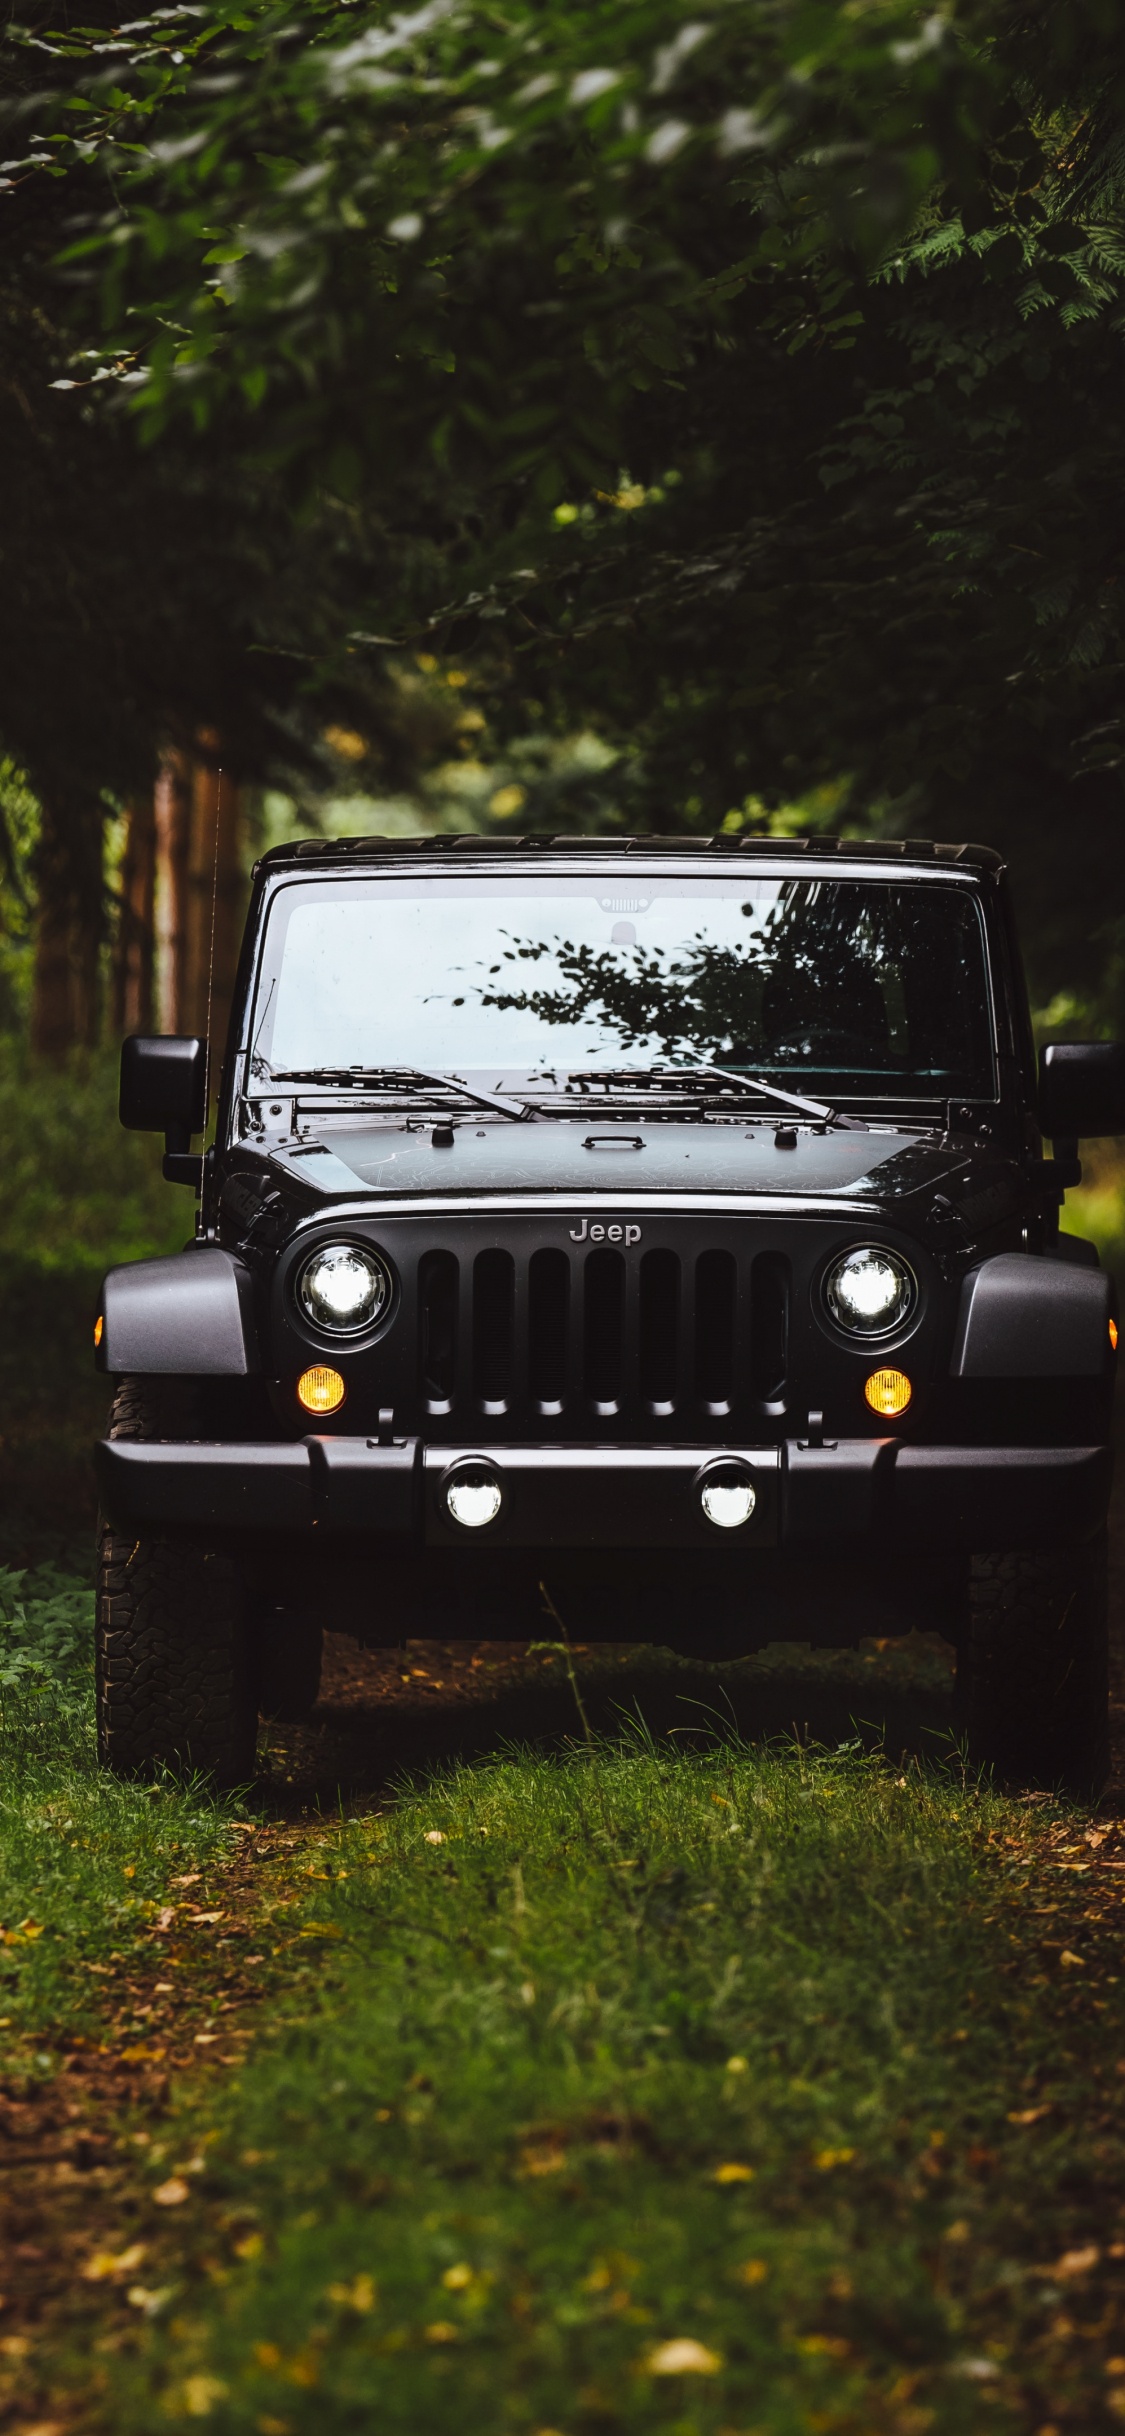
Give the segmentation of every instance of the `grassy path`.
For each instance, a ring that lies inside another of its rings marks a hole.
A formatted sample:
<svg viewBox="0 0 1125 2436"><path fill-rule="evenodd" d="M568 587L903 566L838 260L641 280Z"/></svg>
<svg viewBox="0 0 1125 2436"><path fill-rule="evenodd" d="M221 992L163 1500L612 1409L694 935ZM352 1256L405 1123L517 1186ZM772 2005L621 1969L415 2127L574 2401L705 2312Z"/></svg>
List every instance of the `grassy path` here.
<svg viewBox="0 0 1125 2436"><path fill-rule="evenodd" d="M321 2436L366 2428L587 2436L665 2427L676 2436L925 2436L925 2431L1110 2429L1125 2415L1125 2120L1120 2038L1125 1831L1038 1803L1014 1803L863 1757L630 1746L466 1764L382 1809L338 1821L236 1822L182 1794L109 1787L89 1770L78 1724L63 1725L6 1792L9 1892L41 1934L6 1947L13 2137L8 2250L17 2289L3 2325L6 2427Z"/></svg>

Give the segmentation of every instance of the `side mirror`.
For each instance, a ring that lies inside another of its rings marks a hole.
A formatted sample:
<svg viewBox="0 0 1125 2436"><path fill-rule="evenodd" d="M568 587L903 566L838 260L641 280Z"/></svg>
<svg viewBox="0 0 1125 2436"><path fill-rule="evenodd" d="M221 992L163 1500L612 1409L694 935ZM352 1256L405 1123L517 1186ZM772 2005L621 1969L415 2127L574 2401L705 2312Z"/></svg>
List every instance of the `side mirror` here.
<svg viewBox="0 0 1125 2436"><path fill-rule="evenodd" d="M1051 1044L1041 1051L1039 1069L1039 1117L1044 1132L1055 1145L1083 1137L1125 1133L1125 1042L1065 1042Z"/></svg>
<svg viewBox="0 0 1125 2436"><path fill-rule="evenodd" d="M169 1180L198 1186L202 1172L202 1155L190 1153L191 1135L205 1131L207 1111L207 1048L204 1039L190 1036L131 1036L122 1043L119 1103L119 1119L126 1129L165 1132L164 1176Z"/></svg>

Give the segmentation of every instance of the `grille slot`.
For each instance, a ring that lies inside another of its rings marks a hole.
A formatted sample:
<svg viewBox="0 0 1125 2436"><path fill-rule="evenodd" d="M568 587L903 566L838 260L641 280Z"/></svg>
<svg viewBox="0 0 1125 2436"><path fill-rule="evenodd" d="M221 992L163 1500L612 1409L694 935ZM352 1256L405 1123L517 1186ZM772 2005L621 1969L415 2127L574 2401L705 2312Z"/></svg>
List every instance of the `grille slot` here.
<svg viewBox="0 0 1125 2436"><path fill-rule="evenodd" d="M419 1361L423 1396L427 1412L434 1415L451 1412L456 1386L459 1265L452 1251L433 1250L424 1254L419 1267L418 1302L419 1328Z"/></svg>
<svg viewBox="0 0 1125 2436"><path fill-rule="evenodd" d="M473 1272L472 1356L474 1397L479 1410L486 1414L504 1414L509 1408L513 1383L515 1267L511 1253L492 1248L477 1255Z"/></svg>
<svg viewBox="0 0 1125 2436"><path fill-rule="evenodd" d="M678 1256L670 1250L655 1249L644 1254L640 1264L638 1368L640 1394L652 1416L669 1415L675 1410L677 1397L678 1343L680 1300L680 1264Z"/></svg>
<svg viewBox="0 0 1125 2436"><path fill-rule="evenodd" d="M718 1417L730 1412L734 1377L734 1332L737 1273L733 1254L716 1248L704 1252L697 1258L695 1281L695 1314L696 1392L705 1413Z"/></svg>
<svg viewBox="0 0 1125 2436"><path fill-rule="evenodd" d="M788 1367L789 1300L789 1262L780 1253L768 1252L756 1256L752 1271L750 1352L751 1385L758 1402L777 1406L784 1400Z"/></svg>
<svg viewBox="0 0 1125 2436"><path fill-rule="evenodd" d="M622 1392L625 1265L622 1253L604 1248L588 1254L584 1275L584 1380L586 1396L595 1415L609 1418L620 1410Z"/></svg>
<svg viewBox="0 0 1125 2436"><path fill-rule="evenodd" d="M562 1249L543 1248L533 1253L528 1270L528 1361L529 1389L536 1413L544 1417L558 1416L565 1410L570 1299L570 1262Z"/></svg>

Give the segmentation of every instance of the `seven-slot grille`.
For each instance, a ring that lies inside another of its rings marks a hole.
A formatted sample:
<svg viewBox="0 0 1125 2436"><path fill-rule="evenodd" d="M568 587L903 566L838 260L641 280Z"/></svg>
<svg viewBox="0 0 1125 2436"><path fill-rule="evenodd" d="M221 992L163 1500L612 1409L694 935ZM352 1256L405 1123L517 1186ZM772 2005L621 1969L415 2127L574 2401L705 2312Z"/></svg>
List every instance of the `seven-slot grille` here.
<svg viewBox="0 0 1125 2436"><path fill-rule="evenodd" d="M607 1246L541 1247L526 1254L491 1246L465 1258L444 1247L423 1253L418 1270L418 1385L423 1410L429 1417L509 1417L516 1427L552 1423L564 1432L624 1435L665 1420L700 1431L737 1413L778 1414L784 1407L788 1356L789 1264L781 1253L766 1250L740 1260L729 1248L711 1247L687 1254L655 1246L639 1256Z"/></svg>

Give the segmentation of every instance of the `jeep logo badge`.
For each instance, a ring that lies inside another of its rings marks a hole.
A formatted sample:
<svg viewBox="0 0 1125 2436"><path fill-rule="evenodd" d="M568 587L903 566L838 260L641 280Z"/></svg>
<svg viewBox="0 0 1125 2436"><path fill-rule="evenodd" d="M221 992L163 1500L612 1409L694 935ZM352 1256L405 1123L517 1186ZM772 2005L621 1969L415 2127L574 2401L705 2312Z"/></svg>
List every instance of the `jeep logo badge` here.
<svg viewBox="0 0 1125 2436"><path fill-rule="evenodd" d="M630 1246L640 1242L642 1230L638 1224L588 1222L584 1217L578 1226L570 1230L571 1240L578 1243L588 1240L592 1243L606 1241Z"/></svg>

